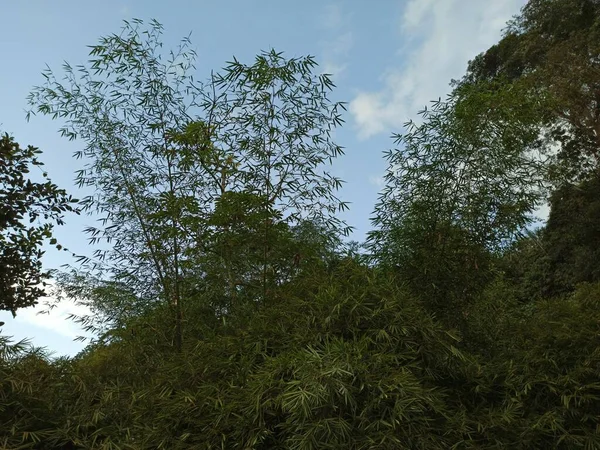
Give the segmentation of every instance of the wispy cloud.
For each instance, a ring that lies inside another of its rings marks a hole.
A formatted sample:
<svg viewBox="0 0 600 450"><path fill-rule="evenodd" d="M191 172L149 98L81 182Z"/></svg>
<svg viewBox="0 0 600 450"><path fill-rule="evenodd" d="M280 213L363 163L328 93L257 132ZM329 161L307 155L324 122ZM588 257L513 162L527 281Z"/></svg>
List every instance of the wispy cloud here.
<svg viewBox="0 0 600 450"><path fill-rule="evenodd" d="M77 336L86 335L79 325L69 319L69 315L82 316L89 315L91 311L87 307L77 304L70 300L64 299L57 303L52 297L42 297L36 306L28 308L24 308L17 311L17 316L15 321L33 325L44 328L70 338L76 338ZM50 311L47 304L53 304L55 305ZM51 289L46 290L51 291Z"/></svg>
<svg viewBox="0 0 600 450"><path fill-rule="evenodd" d="M369 183L379 188L382 188L385 184L385 180L383 176L377 176L373 175L368 178Z"/></svg>
<svg viewBox="0 0 600 450"><path fill-rule="evenodd" d="M449 91L449 83L452 78L458 78L463 74L469 60L498 40L506 22L520 10L526 0L409 0L404 8L400 26L403 39L399 46L397 67L388 68L381 76L381 90L373 92L359 92L349 105L360 138L366 138L384 132L400 131L403 124L432 100L445 96Z"/></svg>
<svg viewBox="0 0 600 450"><path fill-rule="evenodd" d="M342 8L340 3L328 3L324 5L323 11L320 17L321 26L326 29L333 30L337 30L343 27L344 21Z"/></svg>
<svg viewBox="0 0 600 450"><path fill-rule="evenodd" d="M325 30L326 40L321 43L323 63L322 61L323 72L338 76L344 72L347 66L346 62L353 45L353 35L348 26L349 21L349 17L344 11L340 3L331 3L325 5L321 20L322 28Z"/></svg>

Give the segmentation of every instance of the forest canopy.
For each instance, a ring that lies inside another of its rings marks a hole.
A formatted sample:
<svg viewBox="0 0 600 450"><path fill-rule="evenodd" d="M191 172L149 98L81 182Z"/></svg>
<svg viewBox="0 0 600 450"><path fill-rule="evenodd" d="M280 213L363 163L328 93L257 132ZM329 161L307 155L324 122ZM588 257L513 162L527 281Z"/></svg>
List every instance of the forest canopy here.
<svg viewBox="0 0 600 450"><path fill-rule="evenodd" d="M600 41L600 4L593 0L530 0L507 26L499 42L473 58L447 98L433 103L393 136L393 147L383 153L388 167L366 242L348 242L351 226L338 218L349 205L338 194L343 182L330 172L344 149L336 143L335 130L343 125L344 104L330 100L336 85L311 56L291 58L275 50L261 52L249 63L234 59L201 83L193 77L195 54L186 38L178 48L164 54L159 22L126 21L122 32L102 37L91 49L87 64L47 71L29 96L29 117L43 114L59 121L61 135L82 144L77 182L94 193L77 201L49 181L39 185L28 179L28 164L38 165L36 148L21 149L8 135L2 139L0 166L0 258L14 258L1 266L0 307L17 313L43 295L37 286L44 277L39 247L44 239L60 247L50 232L73 212L87 212L98 224L85 230L91 251L55 277L58 295L89 307L91 315L74 318L95 337L76 357L52 358L44 351L0 334L0 447L10 449L589 449L600 448ZM547 202L549 218L540 226L536 212ZM42 216L48 223L29 229L25 222Z"/></svg>

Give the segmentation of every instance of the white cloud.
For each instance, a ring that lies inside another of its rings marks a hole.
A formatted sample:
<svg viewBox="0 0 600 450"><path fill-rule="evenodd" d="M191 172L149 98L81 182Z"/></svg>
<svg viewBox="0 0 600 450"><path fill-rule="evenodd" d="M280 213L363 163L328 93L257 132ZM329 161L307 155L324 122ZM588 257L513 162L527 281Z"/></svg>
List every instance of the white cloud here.
<svg viewBox="0 0 600 450"><path fill-rule="evenodd" d="M524 5L524 0L409 0L405 7L401 22L401 30L404 40L403 46L398 53L400 61L397 68L388 69L383 75L381 90L374 92L359 92L350 103L349 108L358 129L359 137L364 139L379 133L398 131L407 120L416 117L416 113L433 100L448 94L450 79L461 77L469 60L495 43L506 23Z"/></svg>
<svg viewBox="0 0 600 450"><path fill-rule="evenodd" d="M405 27L405 31L412 31L420 25L427 16L429 11L435 6L435 0L422 0L418 1L412 1L408 2L404 10L402 21L403 26Z"/></svg>
<svg viewBox="0 0 600 450"><path fill-rule="evenodd" d="M369 177L369 183L379 188L382 188L385 184L385 180L383 176L377 176L373 175Z"/></svg>
<svg viewBox="0 0 600 450"><path fill-rule="evenodd" d="M76 304L71 300L64 299L57 303L52 297L42 297L36 306L27 308L19 309L15 321L44 328L60 334L67 337L74 338L86 334L79 325L68 318L70 314L81 316L90 314L89 308ZM57 305L48 311L48 303ZM51 285L46 291L51 291ZM42 313L47 310L49 313Z"/></svg>
<svg viewBox="0 0 600 450"><path fill-rule="evenodd" d="M353 38L351 32L347 31L339 35L329 43L329 49L333 54L338 55L347 55L351 49L353 45Z"/></svg>
<svg viewBox="0 0 600 450"><path fill-rule="evenodd" d="M325 74L335 75L339 76L341 74L346 70L347 66L346 64L337 64L331 61L325 61L325 62L321 64L322 68L322 73Z"/></svg>
<svg viewBox="0 0 600 450"><path fill-rule="evenodd" d="M545 203L539 207L534 211L534 215L540 222L545 223L548 219L550 212L550 205L549 203Z"/></svg>

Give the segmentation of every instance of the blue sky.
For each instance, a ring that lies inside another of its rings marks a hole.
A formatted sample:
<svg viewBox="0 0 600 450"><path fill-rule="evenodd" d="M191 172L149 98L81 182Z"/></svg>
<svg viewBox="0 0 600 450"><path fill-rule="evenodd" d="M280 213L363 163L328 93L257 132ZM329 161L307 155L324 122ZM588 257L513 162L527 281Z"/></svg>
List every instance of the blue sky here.
<svg viewBox="0 0 600 450"><path fill-rule="evenodd" d="M392 146L391 133L402 131L402 125L430 101L448 94L450 80L463 74L468 61L497 41L505 24L524 4L526 0L307 0L300 2L276 0L185 1L181 0L159 1L110 0L102 2L30 0L3 3L1 7L0 48L3 64L0 74L0 130L13 135L19 144L39 146L44 152L43 159L54 182L78 195L73 182L74 172L80 165L71 155L81 144L60 139L57 131L59 123L38 116L27 123L25 119L26 97L33 86L42 83L41 72L46 64L59 73L63 60L75 65L87 60L87 45L95 44L99 37L119 31L124 18L156 19L165 26L164 47L172 47L191 32L192 43L198 54L196 78L203 79L235 55L238 60L249 62L259 51L274 48L289 56L314 55L324 72L332 73L337 86L332 98L349 103L345 126L336 133L337 142L346 148L346 154L334 163L333 172L347 182L340 195L352 205L344 218L357 229L353 238L361 241L370 228L369 219L375 203L385 168L382 152ZM70 303L63 303L48 315L37 315L43 306L20 311L14 320L9 313L0 312L0 321L7 322L0 332L18 339L30 338L34 345L46 347L57 354L75 354L84 345L72 340L80 332L75 324L64 319L69 312L82 312ZM88 217L70 217L67 225L57 230L59 241L78 254L91 254L81 229L94 221ZM46 268L57 268L62 264L73 262L67 253L49 250L44 261Z"/></svg>

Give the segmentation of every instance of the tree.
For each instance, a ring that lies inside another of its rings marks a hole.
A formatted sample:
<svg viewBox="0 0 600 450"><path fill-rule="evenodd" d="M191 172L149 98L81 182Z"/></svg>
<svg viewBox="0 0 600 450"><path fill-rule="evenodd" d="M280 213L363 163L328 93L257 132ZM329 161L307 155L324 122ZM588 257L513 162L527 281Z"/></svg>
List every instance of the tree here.
<svg viewBox="0 0 600 450"><path fill-rule="evenodd" d="M54 225L62 225L65 212L78 212L74 207L76 200L50 181L46 172L42 170L43 163L38 159L42 151L32 146L23 149L7 133L0 138L0 310L8 310L15 316L17 309L35 305L40 297L45 296L44 281L49 278L48 272L43 270L41 259L44 253L42 246L46 241L60 249L52 233ZM42 181L36 182L27 176L32 168L39 168Z"/></svg>
<svg viewBox="0 0 600 450"><path fill-rule="evenodd" d="M88 161L76 176L80 185L94 186L95 194L82 200L85 211L100 216L100 226L87 229L92 245L105 240L111 249L96 251L95 259L83 258L93 272L127 284L148 306L164 303L171 305L174 322L173 345L181 350L183 302L212 268L204 266L216 233L230 234L229 224L215 223L216 206L243 210L245 200L259 201L261 214L261 296L267 297L272 255L273 224L279 216L291 227L305 219L319 219L337 229L344 227L334 214L347 206L334 195L342 182L322 169L343 151L332 141L331 131L341 123L340 111L343 106L327 99L333 84L326 75L313 75L316 64L311 57L288 59L273 51L259 55L252 66L234 60L221 74L213 74L206 84L196 82L191 74L196 59L187 39L164 62L161 58L161 25L154 21L144 31L140 20L125 24L122 34L105 37L90 51L91 61L75 70L66 63L64 84L50 71L45 72L46 84L33 90L30 97L31 111L66 119L61 133L71 139L82 139L87 147L75 155ZM221 293L228 296L240 274L230 273ZM233 262L224 261L228 274Z"/></svg>
<svg viewBox="0 0 600 450"><path fill-rule="evenodd" d="M238 165L228 180L231 184L231 190L256 194L261 198L263 219L262 270L262 297L266 300L269 288L267 272L275 270L271 260L271 226L279 217L291 227L307 220L323 225L335 234L348 234L352 228L336 217L337 212L347 209L347 204L335 195L343 181L324 170L323 165L332 163L335 158L343 154L343 149L332 140L331 132L343 122L341 116L344 104L330 101L327 94L335 87L328 75L315 76L312 72L317 65L313 57L287 59L273 49L256 57L254 64L246 65L235 60L226 67L223 74L213 75L211 82L217 91L210 91L204 104L209 129L214 129L215 144L225 150Z"/></svg>
<svg viewBox="0 0 600 450"><path fill-rule="evenodd" d="M600 176L586 180L578 185L566 185L554 192L551 198L551 208L547 224L543 232L544 236L546 255L552 276L547 284L548 293L552 296L565 292L573 291L576 285L584 282L591 283L600 281L600 229L599 225L600 215L600 199L598 195L600 187Z"/></svg>
<svg viewBox="0 0 600 450"><path fill-rule="evenodd" d="M547 135L549 146L558 145L552 177L556 184L580 181L598 170L600 159L600 69L598 57L600 50L600 5L595 0L530 0L523 8L520 15L509 24L501 41L474 59L469 65L467 73L458 85L473 85L494 82L497 89L507 92L516 88L524 92L524 98L538 98L540 103L538 129ZM517 109L512 120L521 120Z"/></svg>
<svg viewBox="0 0 600 450"><path fill-rule="evenodd" d="M490 252L498 252L514 239L533 218L533 212L543 197L543 161L537 152L539 145L537 130L526 121L514 122L509 120L515 107L514 101L520 94L515 91L509 95L479 86L471 92L467 102L455 92L445 101L435 102L430 110L423 110L421 123L409 122L405 134L395 136L396 143L404 147L386 152L389 167L385 177L385 185L375 209L374 224L378 228L369 235L372 252L387 267L397 267L411 285L433 306L455 317L460 317L465 307L489 277ZM535 104L521 103L522 117L527 117L528 110L534 118Z"/></svg>
<svg viewBox="0 0 600 450"><path fill-rule="evenodd" d="M580 283L594 283L600 281L600 229L598 225L600 218L600 203L598 195L600 188L600 178L595 176L577 184L566 184L557 189L550 197L550 213L546 224L531 236L523 240L502 258L501 265L513 284L521 293L520 298L525 301L530 301L536 298L549 298L570 295Z"/></svg>

